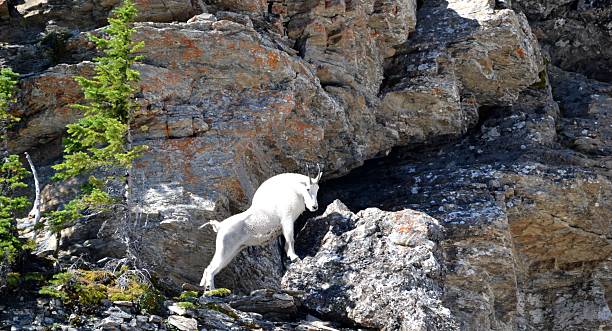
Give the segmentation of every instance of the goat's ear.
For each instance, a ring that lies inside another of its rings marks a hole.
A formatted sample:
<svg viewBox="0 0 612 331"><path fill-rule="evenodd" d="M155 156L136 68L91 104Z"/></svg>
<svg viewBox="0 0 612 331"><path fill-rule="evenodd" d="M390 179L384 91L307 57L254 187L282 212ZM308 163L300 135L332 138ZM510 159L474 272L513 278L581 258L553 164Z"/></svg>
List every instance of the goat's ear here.
<svg viewBox="0 0 612 331"><path fill-rule="evenodd" d="M319 173L316 178L315 181L315 183L318 183L320 180L322 176L322 172L319 172Z"/></svg>

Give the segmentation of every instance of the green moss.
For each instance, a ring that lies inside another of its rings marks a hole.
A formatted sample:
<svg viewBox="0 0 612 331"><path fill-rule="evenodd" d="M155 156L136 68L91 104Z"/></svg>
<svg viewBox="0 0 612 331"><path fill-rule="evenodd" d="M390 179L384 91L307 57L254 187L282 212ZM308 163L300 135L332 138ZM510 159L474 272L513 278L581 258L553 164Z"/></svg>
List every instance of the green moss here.
<svg viewBox="0 0 612 331"><path fill-rule="evenodd" d="M110 287L108 290L109 300L114 301L127 301L136 302L141 295L145 292L146 286L132 279L128 282L128 286L124 288L116 287Z"/></svg>
<svg viewBox="0 0 612 331"><path fill-rule="evenodd" d="M108 299L111 301L134 301L134 297L131 295L120 291L114 292L113 287L109 289Z"/></svg>
<svg viewBox="0 0 612 331"><path fill-rule="evenodd" d="M44 276L39 272L29 272L24 275L24 277L23 277L25 282L39 283L43 281L44 280Z"/></svg>
<svg viewBox="0 0 612 331"><path fill-rule="evenodd" d="M179 299L184 300L191 301L196 300L199 296L199 292L195 291L185 291L180 294Z"/></svg>
<svg viewBox="0 0 612 331"><path fill-rule="evenodd" d="M150 287L138 298L138 305L142 311L151 314L158 314L162 311L163 303L166 298L157 290L154 288Z"/></svg>
<svg viewBox="0 0 612 331"><path fill-rule="evenodd" d="M147 284L143 284L139 279L132 274L126 274L125 271L115 274L102 270L74 270L67 272L61 273L54 275L52 280L40 290L41 294L50 296L61 299L65 304L72 305L78 305L86 309L92 308L100 304L104 299L108 299L112 301L129 301L135 303L142 311L150 313L159 313L161 309L165 297L156 290Z"/></svg>
<svg viewBox="0 0 612 331"><path fill-rule="evenodd" d="M545 68L544 70L540 71L538 75L539 79L540 80L531 85L531 87L539 89L544 89L548 85L547 72Z"/></svg>
<svg viewBox="0 0 612 331"><path fill-rule="evenodd" d="M63 301L68 301L69 297L67 289L68 289L73 280L73 274L70 272L62 272L54 275L47 285L42 287L39 291L40 295L45 295L57 298Z"/></svg>
<svg viewBox="0 0 612 331"><path fill-rule="evenodd" d="M6 282L7 280L7 286L10 288L17 288L19 285L21 278L21 277L20 273L15 272L11 272L7 274Z"/></svg>
<svg viewBox="0 0 612 331"><path fill-rule="evenodd" d="M105 270L80 270L79 273L81 278L88 282L95 283L108 283L115 277L112 273Z"/></svg>
<svg viewBox="0 0 612 331"><path fill-rule="evenodd" d="M178 306L181 308L186 309L192 309L192 310L197 308L197 307L194 303L186 301L182 301L184 302L178 302L177 305Z"/></svg>
<svg viewBox="0 0 612 331"><path fill-rule="evenodd" d="M214 290L209 291L205 291L204 294L205 295L209 297L214 296L224 297L230 295L232 291L226 288L219 288Z"/></svg>
<svg viewBox="0 0 612 331"><path fill-rule="evenodd" d="M95 284L87 285L78 285L76 290L76 294L78 298L78 303L82 305L91 306L95 306L100 304L102 300L107 299L107 287L103 285Z"/></svg>
<svg viewBox="0 0 612 331"><path fill-rule="evenodd" d="M48 296L56 298L61 300L65 302L66 301L68 300L68 296L66 292L53 286L44 286L39 290L39 294Z"/></svg>

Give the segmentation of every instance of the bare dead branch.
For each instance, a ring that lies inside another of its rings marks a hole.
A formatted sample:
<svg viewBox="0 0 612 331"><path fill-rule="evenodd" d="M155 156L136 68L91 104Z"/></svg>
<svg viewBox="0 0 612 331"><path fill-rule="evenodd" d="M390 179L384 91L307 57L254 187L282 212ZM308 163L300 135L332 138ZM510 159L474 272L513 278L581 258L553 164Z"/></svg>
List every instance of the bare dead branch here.
<svg viewBox="0 0 612 331"><path fill-rule="evenodd" d="M41 217L40 204L41 197L40 192L40 186L38 177L36 169L31 159L31 158L27 152L24 152L25 155L31 169L34 180L35 186L35 198L34 203L32 209L29 214L30 217L34 216L35 221L34 222L33 240L37 238L39 222Z"/></svg>

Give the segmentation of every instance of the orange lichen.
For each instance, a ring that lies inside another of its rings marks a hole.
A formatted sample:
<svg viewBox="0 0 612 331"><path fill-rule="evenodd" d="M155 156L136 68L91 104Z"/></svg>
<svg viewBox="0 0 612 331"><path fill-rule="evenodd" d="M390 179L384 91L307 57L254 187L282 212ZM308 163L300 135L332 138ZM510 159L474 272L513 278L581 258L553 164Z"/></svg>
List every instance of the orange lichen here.
<svg viewBox="0 0 612 331"><path fill-rule="evenodd" d="M527 56L527 54L523 48L519 47L515 49L515 53L520 57L523 58Z"/></svg>
<svg viewBox="0 0 612 331"><path fill-rule="evenodd" d="M406 225L401 225L398 229L397 227L397 232L404 233L409 233L413 232L413 224L404 224Z"/></svg>
<svg viewBox="0 0 612 331"><path fill-rule="evenodd" d="M183 37L179 39L182 46L183 44L183 57L182 55L183 60L188 60L197 58L201 58L203 55L203 50L195 45L194 41L192 39L185 37Z"/></svg>
<svg viewBox="0 0 612 331"><path fill-rule="evenodd" d="M269 52L268 53L268 64L272 69L276 69L278 65L280 59L279 56L275 52L271 51Z"/></svg>
<svg viewBox="0 0 612 331"><path fill-rule="evenodd" d="M433 87L432 90L432 94L436 95L437 96L442 96L444 93L445 92L441 89L436 87Z"/></svg>

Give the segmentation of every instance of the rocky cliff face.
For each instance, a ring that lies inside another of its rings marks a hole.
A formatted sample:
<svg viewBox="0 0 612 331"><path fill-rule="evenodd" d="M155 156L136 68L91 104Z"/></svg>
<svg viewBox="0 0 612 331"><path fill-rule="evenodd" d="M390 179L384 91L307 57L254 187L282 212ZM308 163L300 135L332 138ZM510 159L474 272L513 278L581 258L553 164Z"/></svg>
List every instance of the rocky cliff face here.
<svg viewBox="0 0 612 331"><path fill-rule="evenodd" d="M493 329L535 329L550 330L607 328L610 324L610 216L611 205L610 156L609 93L611 86L549 66L549 76L553 93L548 86L530 88L522 92L517 103L509 108L487 109L477 130L455 143L436 147L398 150L387 159L372 162L348 176L328 183L324 200L341 199L354 211L373 206L386 210L419 209L441 221L446 234L440 244L445 272L444 301L459 321L462 329L486 330Z"/></svg>
<svg viewBox="0 0 612 331"><path fill-rule="evenodd" d="M134 130L136 142L150 146L149 151L134 167L136 210L142 216L140 256L168 286L197 281L214 250L214 232L197 228L209 219L221 219L247 207L257 185L273 174L288 171L304 172L306 163L323 163L327 178L341 177L322 185L321 195L329 203L338 197L351 209L338 212L352 225L323 236L328 241L304 242L297 254L310 256L285 272L278 243L246 250L220 275L217 283L243 292L263 287L297 286L306 291L306 308L354 326L391 327L420 324L423 329L591 329L610 327L610 209L611 91L609 6L602 2L571 2L515 1L511 2L443 0L414 1L354 0L323 1L263 0L235 1L209 1L138 2L141 12L135 39L145 41L138 99L140 106ZM11 134L10 146L15 152L30 151L47 177L50 166L61 157L60 144L65 125L80 115L66 106L82 97L71 77L90 73L95 52L84 34L103 25L106 15L116 2L17 2L0 0L0 60L23 74L17 110L24 119ZM371 211L356 212L371 207L401 213L396 217L412 219L398 211L408 207L433 215L423 243L405 246L373 239L393 235L388 219ZM88 228L66 235L66 242L98 239L86 252L96 259L112 253L112 232ZM393 308L398 299L411 301L410 313L390 320L386 314L360 309L378 295L392 299L375 303ZM354 272L360 254L350 245L354 237L378 247L370 265ZM44 206L53 209L69 191L44 179ZM391 288L379 288L362 274L371 267L390 280L408 273ZM317 220L310 220L301 236L318 230ZM346 176L365 161L392 153ZM428 270L419 258L433 263ZM330 262L337 253L342 262Z"/></svg>

